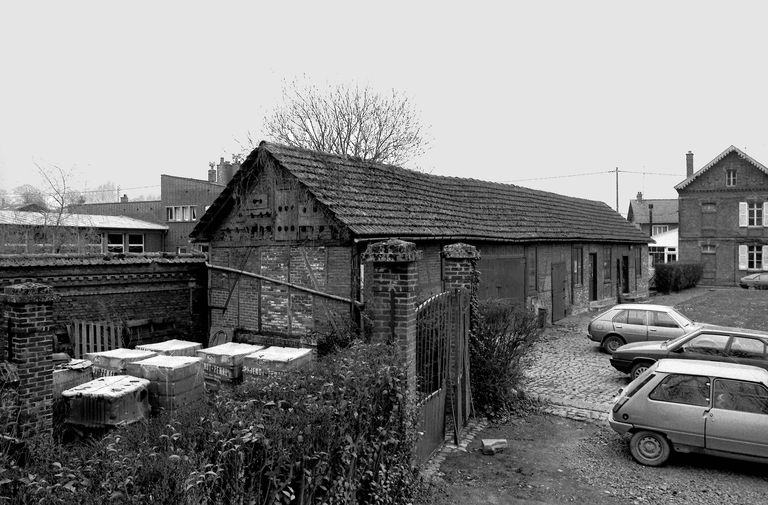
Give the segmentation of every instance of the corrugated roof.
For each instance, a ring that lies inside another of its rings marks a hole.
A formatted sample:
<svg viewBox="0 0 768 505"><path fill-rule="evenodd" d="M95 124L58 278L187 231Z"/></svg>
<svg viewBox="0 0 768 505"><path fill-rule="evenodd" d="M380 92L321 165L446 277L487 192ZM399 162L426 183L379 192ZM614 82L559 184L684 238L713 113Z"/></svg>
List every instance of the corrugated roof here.
<svg viewBox="0 0 768 505"><path fill-rule="evenodd" d="M733 145L731 145L706 165L697 171L680 183L675 186L676 191L683 189L689 185L697 178L726 157L729 154L734 153L760 170L768 176L768 168L763 165L753 158L748 155L738 148Z"/></svg>
<svg viewBox="0 0 768 505"><path fill-rule="evenodd" d="M155 230L161 231L168 230L167 226L124 216L96 215L64 213L59 221L58 226L81 228L114 229ZM0 225L47 226L55 226L58 216L55 212L45 213L8 210L0 210Z"/></svg>
<svg viewBox="0 0 768 505"><path fill-rule="evenodd" d="M233 188L245 174L257 169L257 157L268 154L306 186L308 190L359 238L383 237L418 238L458 237L477 240L522 241L597 241L647 243L649 238L604 203L511 185L463 178L440 176L409 170L394 166L349 159L340 156L263 142L250 155L239 171L192 232L193 237L207 234L219 218L226 214Z"/></svg>
<svg viewBox="0 0 768 505"><path fill-rule="evenodd" d="M643 199L642 201L634 200L630 201L630 212L632 216L632 222L640 224L646 224L650 222L649 204L653 204L653 221L658 224L667 223L679 223L678 206L678 199Z"/></svg>

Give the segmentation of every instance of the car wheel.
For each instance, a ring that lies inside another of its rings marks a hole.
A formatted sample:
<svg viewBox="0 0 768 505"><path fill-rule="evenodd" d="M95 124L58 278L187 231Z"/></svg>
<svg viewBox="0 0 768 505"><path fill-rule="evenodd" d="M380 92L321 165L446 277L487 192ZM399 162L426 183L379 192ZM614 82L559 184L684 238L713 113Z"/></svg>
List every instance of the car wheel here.
<svg viewBox="0 0 768 505"><path fill-rule="evenodd" d="M652 363L645 361L634 364L631 370L631 379L635 379L649 368L652 364Z"/></svg>
<svg viewBox="0 0 768 505"><path fill-rule="evenodd" d="M602 345L603 348L607 353L612 354L620 347L626 343L622 338L616 335L609 335L603 340Z"/></svg>
<svg viewBox="0 0 768 505"><path fill-rule="evenodd" d="M659 433L644 430L638 432L633 435L630 441L630 451L635 460L644 465L651 466L659 466L665 463L669 458L671 451L670 445L665 436Z"/></svg>

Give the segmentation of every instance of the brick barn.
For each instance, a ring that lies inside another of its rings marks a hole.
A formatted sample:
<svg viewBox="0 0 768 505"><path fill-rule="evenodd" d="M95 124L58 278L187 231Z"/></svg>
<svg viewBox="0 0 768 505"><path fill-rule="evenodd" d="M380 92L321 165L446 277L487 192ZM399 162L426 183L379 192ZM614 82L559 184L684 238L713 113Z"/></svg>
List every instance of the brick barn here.
<svg viewBox="0 0 768 505"><path fill-rule="evenodd" d="M395 238L415 242L422 255L418 265L420 300L443 290L442 247L459 242L471 244L479 250L480 298L503 298L534 308L546 308L551 320L617 300L620 295L633 298L647 296L648 237L603 203L511 185L435 175L264 142L248 156L242 167L192 230L192 241L210 246L209 297L211 332L275 342L276 338L295 345L312 344L312 333L326 331L337 314L355 319L366 298L366 267L360 257L370 243Z"/></svg>

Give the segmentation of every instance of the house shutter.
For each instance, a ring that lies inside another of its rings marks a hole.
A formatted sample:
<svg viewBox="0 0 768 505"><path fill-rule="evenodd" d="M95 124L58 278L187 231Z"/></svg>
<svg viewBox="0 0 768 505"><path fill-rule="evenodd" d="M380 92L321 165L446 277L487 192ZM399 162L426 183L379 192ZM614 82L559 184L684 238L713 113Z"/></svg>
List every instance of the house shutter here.
<svg viewBox="0 0 768 505"><path fill-rule="evenodd" d="M747 203L745 202L739 202L739 226L742 227L746 227L747 225Z"/></svg>
<svg viewBox="0 0 768 505"><path fill-rule="evenodd" d="M766 270L766 267L768 267L768 246L763 244L762 249L762 262L761 269Z"/></svg>
<svg viewBox="0 0 768 505"><path fill-rule="evenodd" d="M768 227L768 201L763 203L763 225L764 227Z"/></svg>
<svg viewBox="0 0 768 505"><path fill-rule="evenodd" d="M745 245L738 245L739 265L739 270L747 270L748 257L747 246Z"/></svg>

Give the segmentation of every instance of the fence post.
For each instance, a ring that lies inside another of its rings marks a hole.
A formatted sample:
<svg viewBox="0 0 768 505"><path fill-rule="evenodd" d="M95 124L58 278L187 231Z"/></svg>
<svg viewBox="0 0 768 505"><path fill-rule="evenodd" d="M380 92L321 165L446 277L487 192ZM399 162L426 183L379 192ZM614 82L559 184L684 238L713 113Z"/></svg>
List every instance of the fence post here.
<svg viewBox="0 0 768 505"><path fill-rule="evenodd" d="M372 322L372 342L386 342L394 340L407 366L408 388L410 392L415 393L416 379L416 294L418 279L417 261L421 255L414 243L391 239L384 242L375 243L368 246L363 256L364 261L372 263L371 290L371 297L367 304L366 310Z"/></svg>
<svg viewBox="0 0 768 505"><path fill-rule="evenodd" d="M52 434L53 378L53 364L52 360L54 336L52 331L53 321L53 303L59 299L50 286L30 282L6 286L0 299L5 303L4 311L5 319L8 323L8 354L5 358L16 366L19 380L18 397L20 412L16 431L22 439L35 434Z"/></svg>

